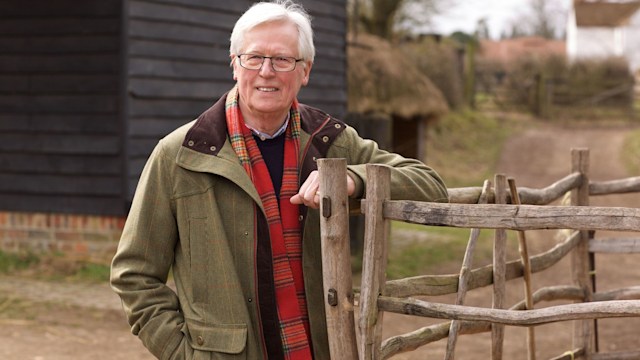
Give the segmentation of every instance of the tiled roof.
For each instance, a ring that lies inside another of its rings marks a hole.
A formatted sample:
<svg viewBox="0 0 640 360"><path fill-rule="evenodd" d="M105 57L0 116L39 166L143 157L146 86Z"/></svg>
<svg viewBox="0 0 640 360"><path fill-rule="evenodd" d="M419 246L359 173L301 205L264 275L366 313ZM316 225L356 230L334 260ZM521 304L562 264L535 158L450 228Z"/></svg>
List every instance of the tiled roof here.
<svg viewBox="0 0 640 360"><path fill-rule="evenodd" d="M574 1L575 8L577 27L618 27L626 25L635 12L640 9L640 1L634 1L622 3L615 3L603 1L588 2L584 1Z"/></svg>
<svg viewBox="0 0 640 360"><path fill-rule="evenodd" d="M550 40L539 37L519 37L521 38L507 39L498 41L486 40L481 41L482 57L486 59L490 59L507 64L513 63L516 59L524 57L534 57L538 58L555 55L560 55L562 56L566 54L566 49L565 42L561 40Z"/></svg>

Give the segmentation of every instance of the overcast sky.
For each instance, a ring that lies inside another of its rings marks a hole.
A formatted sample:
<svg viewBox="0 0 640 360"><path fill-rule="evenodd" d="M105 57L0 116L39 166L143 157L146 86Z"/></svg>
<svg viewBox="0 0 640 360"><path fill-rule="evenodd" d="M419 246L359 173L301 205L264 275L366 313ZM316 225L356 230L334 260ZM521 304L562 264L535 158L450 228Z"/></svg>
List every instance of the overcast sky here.
<svg viewBox="0 0 640 360"><path fill-rule="evenodd" d="M428 31L441 33L447 35L455 31L460 30L467 33L473 33L477 28L477 21L485 17L488 24L491 37L497 40L504 31L509 32L512 24L519 22L526 18L531 12L530 0L450 0L452 5L444 9L442 14L433 18L433 25ZM561 15L555 22L562 22L561 26L564 28L564 23L571 0L549 0L548 3L552 10L552 14Z"/></svg>

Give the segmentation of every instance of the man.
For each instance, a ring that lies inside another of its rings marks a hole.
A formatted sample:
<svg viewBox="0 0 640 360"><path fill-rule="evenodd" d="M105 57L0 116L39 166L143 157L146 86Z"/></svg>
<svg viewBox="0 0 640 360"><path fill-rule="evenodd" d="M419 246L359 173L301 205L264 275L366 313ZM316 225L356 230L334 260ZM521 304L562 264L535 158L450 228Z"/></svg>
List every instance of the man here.
<svg viewBox="0 0 640 360"><path fill-rule="evenodd" d="M237 21L231 36L230 55L236 86L196 120L178 129L161 140L151 155L143 171L112 267L111 284L122 300L132 331L155 356L164 359L329 359L323 296L317 188L318 183L315 159L323 157L347 158L348 166L348 194L355 199L363 197L366 180L364 169L366 163L382 163L392 168L392 198L447 202L446 188L437 174L423 163L380 150L374 142L360 138L353 129L322 111L298 103L296 97L301 87L308 83L315 53L309 17L299 5L282 0L277 3L257 3ZM171 269L175 283L175 292L165 284Z"/></svg>

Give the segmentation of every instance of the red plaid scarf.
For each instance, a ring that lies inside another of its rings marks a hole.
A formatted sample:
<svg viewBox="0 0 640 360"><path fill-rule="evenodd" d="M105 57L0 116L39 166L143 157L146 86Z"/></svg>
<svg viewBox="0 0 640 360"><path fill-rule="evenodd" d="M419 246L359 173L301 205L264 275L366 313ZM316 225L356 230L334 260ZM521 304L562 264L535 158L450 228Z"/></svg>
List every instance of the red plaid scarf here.
<svg viewBox="0 0 640 360"><path fill-rule="evenodd" d="M290 111L290 119L285 135L284 158L284 167L279 207L268 170L253 135L245 124L238 106L238 92L236 86L228 94L226 102L226 119L231 143L243 166L250 177L263 203L270 234L276 302L285 359L312 359L309 341L309 325L303 280L301 230L299 220L299 207L290 203L290 198L298 192L298 165L300 122L297 100L294 102Z"/></svg>

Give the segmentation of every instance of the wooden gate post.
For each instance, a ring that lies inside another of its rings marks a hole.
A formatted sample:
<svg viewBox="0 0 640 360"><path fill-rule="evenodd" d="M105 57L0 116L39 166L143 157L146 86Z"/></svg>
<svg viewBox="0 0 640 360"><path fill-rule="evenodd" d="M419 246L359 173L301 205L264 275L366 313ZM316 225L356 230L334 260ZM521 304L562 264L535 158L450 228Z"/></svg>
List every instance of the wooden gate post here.
<svg viewBox="0 0 640 360"><path fill-rule="evenodd" d="M325 307L329 345L330 349L331 359L357 360L358 356L355 333L354 304L350 253L348 204L346 159L318 159L320 203L320 222L323 272L323 286L325 297Z"/></svg>
<svg viewBox="0 0 640 360"><path fill-rule="evenodd" d="M506 253L507 239L506 229L496 229L494 237L493 258L493 295L492 308L497 309L506 309L506 263L507 255ZM501 324L493 323L491 327L492 331L492 339L491 356L492 360L501 360L503 357L503 350L505 325ZM494 178L495 186L495 204L507 204L507 180L505 174L496 174Z"/></svg>
<svg viewBox="0 0 640 360"><path fill-rule="evenodd" d="M573 282L583 290L584 294L583 302L588 302L592 300L592 291L589 270L589 251L588 247L589 237L589 231L583 230L580 233L580 241L572 253L571 261ZM580 187L571 191L571 206L589 206L589 150L582 148L580 149L572 149L571 153L572 157L572 172L579 172L582 176L582 181ZM592 351L592 342L594 331L593 321L589 320L582 320L574 322L574 327L573 348L584 349L584 355L587 360L591 359Z"/></svg>
<svg viewBox="0 0 640 360"><path fill-rule="evenodd" d="M382 327L383 312L379 310L377 303L379 295L384 293L386 278L387 252L389 228L389 221L383 217L383 205L385 201L390 199L390 168L379 165L368 164L366 168L367 180L365 215L365 237L363 255L363 265L359 306L360 360L377 360L381 358Z"/></svg>

